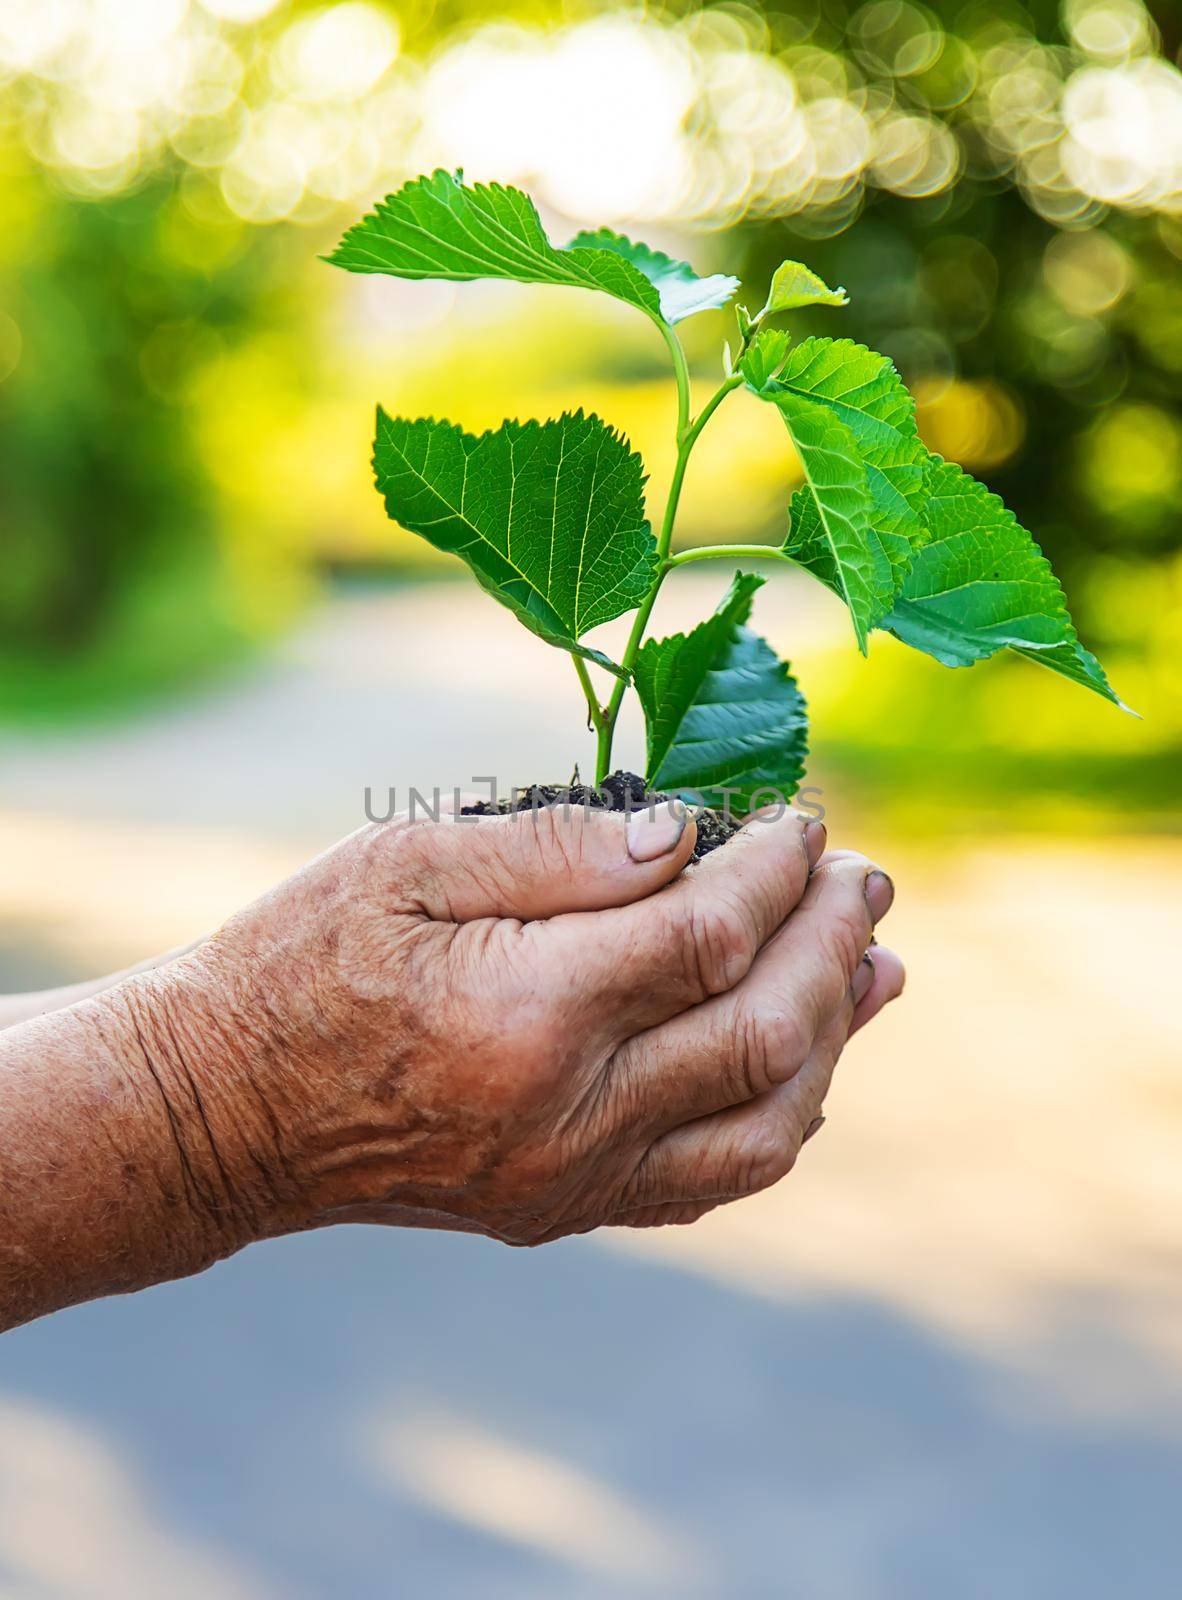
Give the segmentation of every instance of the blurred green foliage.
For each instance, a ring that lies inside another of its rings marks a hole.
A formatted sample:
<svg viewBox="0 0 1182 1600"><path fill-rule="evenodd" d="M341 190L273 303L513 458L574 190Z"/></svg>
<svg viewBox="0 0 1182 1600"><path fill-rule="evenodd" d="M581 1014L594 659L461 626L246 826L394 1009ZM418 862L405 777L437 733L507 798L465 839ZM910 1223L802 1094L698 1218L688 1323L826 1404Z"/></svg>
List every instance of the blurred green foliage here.
<svg viewBox="0 0 1182 1600"><path fill-rule="evenodd" d="M0 525L3 529L3 573L0 579L0 710L41 713L85 709L175 686L218 667L242 648L252 630L233 591L219 533L222 507L196 443L194 385L227 345L256 334L277 313L272 289L282 282L286 251L280 237L223 217L221 227L200 223L180 202L173 174L99 202L63 193L44 173L13 164L6 175L2 206L4 245L0 257L0 340L8 338L8 373L0 391Z"/></svg>

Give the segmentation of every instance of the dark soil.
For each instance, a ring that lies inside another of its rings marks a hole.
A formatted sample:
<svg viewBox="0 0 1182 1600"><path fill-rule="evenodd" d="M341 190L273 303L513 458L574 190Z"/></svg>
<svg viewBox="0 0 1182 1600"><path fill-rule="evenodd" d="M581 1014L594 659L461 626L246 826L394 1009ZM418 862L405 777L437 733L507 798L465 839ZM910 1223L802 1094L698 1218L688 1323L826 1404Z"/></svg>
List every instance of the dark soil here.
<svg viewBox="0 0 1182 1600"><path fill-rule="evenodd" d="M548 806L568 804L573 808L584 806L596 809L635 811L670 800L671 796L664 792L648 790L643 779L634 773L616 771L607 777L599 789L576 782L568 785L533 785L517 792L516 800L500 799L495 806L485 800L461 809L464 815L501 815ZM692 859L698 860L728 841L738 828L738 823L713 810L696 812L697 838Z"/></svg>

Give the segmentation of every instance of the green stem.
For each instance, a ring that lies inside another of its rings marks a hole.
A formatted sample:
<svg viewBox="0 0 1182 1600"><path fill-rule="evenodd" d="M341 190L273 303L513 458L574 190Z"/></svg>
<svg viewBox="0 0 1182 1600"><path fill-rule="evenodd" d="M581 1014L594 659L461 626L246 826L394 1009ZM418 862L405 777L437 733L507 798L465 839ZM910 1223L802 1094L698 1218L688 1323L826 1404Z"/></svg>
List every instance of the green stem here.
<svg viewBox="0 0 1182 1600"><path fill-rule="evenodd" d="M604 712L598 701L584 658L573 652L569 652L586 699L590 726L598 732L602 726Z"/></svg>
<svg viewBox="0 0 1182 1600"><path fill-rule="evenodd" d="M742 385L743 379L738 375L733 375L722 383L704 407L690 429L686 443L686 451L687 457L698 437L718 407L730 392Z"/></svg>
<svg viewBox="0 0 1182 1600"><path fill-rule="evenodd" d="M638 610L620 664L631 673L663 580L673 561L669 553L680 497L690 454L704 427L727 394L740 385L743 379L736 375L725 380L691 424L690 417L690 393L688 367L680 341L672 328L661 321L660 326L673 359L678 395L677 456L657 542L658 564L650 591ZM614 733L627 682L618 678L597 726L596 783L602 783L610 770Z"/></svg>
<svg viewBox="0 0 1182 1600"><path fill-rule="evenodd" d="M596 770L596 784L600 785L610 771L612 739L614 732L614 717L611 721L605 720L597 731Z"/></svg>
<svg viewBox="0 0 1182 1600"><path fill-rule="evenodd" d="M699 546L678 552L667 557L667 566L671 568L709 559L751 559L790 562L791 558L777 547L764 544L736 544Z"/></svg>
<svg viewBox="0 0 1182 1600"><path fill-rule="evenodd" d="M660 317L653 319L660 330L669 350L673 364L677 387L678 412L677 437L679 442L688 425L690 408L690 384L687 361L679 339L673 328Z"/></svg>

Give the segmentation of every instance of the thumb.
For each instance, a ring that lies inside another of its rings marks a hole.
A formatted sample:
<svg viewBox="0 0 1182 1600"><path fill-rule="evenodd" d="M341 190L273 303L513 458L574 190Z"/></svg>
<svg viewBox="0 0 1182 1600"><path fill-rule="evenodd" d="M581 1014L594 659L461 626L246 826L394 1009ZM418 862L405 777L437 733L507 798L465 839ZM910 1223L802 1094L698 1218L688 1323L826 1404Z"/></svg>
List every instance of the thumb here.
<svg viewBox="0 0 1182 1600"><path fill-rule="evenodd" d="M624 813L579 806L538 808L498 817L442 817L439 822L415 825L401 832L396 871L419 905L431 918L461 922L496 915L530 921L567 912L623 906L645 897L674 878L691 859L697 828L682 802L674 800Z"/></svg>

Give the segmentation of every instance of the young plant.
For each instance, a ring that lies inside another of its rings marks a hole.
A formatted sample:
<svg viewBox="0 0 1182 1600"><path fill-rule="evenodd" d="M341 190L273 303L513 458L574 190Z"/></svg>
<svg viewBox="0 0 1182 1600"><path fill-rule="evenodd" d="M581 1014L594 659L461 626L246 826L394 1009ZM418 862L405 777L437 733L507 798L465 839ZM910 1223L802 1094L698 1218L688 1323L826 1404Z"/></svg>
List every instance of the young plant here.
<svg viewBox="0 0 1182 1600"><path fill-rule="evenodd" d="M611 295L649 318L669 349L677 396L676 465L656 534L646 516L643 463L619 432L582 410L547 421L509 421L478 437L447 421L393 417L378 409L373 466L390 518L466 561L480 584L544 641L571 654L597 738L596 784L610 772L614 730L629 685L640 698L647 726L647 782L653 790L690 792L743 813L762 789L790 796L803 776L807 731L804 703L788 667L747 624L761 577L737 572L714 614L684 635L645 638L657 593L668 574L694 561L747 559L792 563L809 571L846 604L860 651L877 628L953 667L967 665L1009 648L1120 705L1095 657L1078 642L1059 583L1036 543L996 496L955 465L927 451L918 437L913 400L888 358L849 340L808 337L796 342L772 320L798 307L846 305L848 297L794 261L777 268L764 306L753 316L738 305L738 348L723 350L723 381L696 413L677 324L694 314L723 308L739 286L734 276L698 277L690 266L604 228L553 246L528 195L497 184L471 186L441 170L407 184L348 231L328 260L348 270L417 279L499 279L579 287ZM673 535L686 467L698 439L723 400L739 389L777 409L799 458L804 480L791 499L788 534L781 546L727 544L673 551ZM632 612L634 622L618 662L581 642L590 629ZM611 687L596 688L591 667L611 675Z"/></svg>

